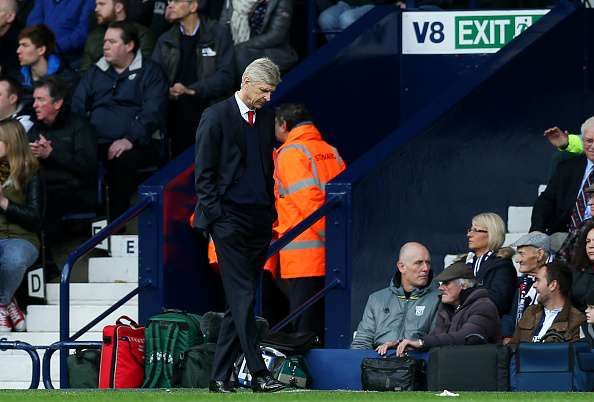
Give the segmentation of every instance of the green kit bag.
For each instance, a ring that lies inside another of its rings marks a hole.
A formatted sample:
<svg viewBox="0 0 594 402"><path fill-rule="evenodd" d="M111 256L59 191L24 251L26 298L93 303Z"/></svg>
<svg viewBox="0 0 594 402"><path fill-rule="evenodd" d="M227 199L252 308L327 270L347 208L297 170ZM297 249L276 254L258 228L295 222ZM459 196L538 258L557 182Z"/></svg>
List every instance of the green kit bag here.
<svg viewBox="0 0 594 402"><path fill-rule="evenodd" d="M201 316L174 310L168 310L163 313L152 317L148 321L145 332L145 380L142 388L170 388L179 386L181 377L180 364L182 355L192 347L203 343L204 338L200 328Z"/></svg>
<svg viewBox="0 0 594 402"><path fill-rule="evenodd" d="M208 387L214 359L214 355L216 347L216 343L205 343L193 347L188 350L182 355L180 365L181 377L180 386L184 388L204 388Z"/></svg>
<svg viewBox="0 0 594 402"><path fill-rule="evenodd" d="M307 388L311 383L303 357L300 355L295 355L293 356L287 356L278 367L274 368L273 374L280 382L295 388Z"/></svg>
<svg viewBox="0 0 594 402"><path fill-rule="evenodd" d="M96 349L76 349L75 353L71 354L67 357L68 375L69 384L71 388L98 388L100 361L101 351Z"/></svg>

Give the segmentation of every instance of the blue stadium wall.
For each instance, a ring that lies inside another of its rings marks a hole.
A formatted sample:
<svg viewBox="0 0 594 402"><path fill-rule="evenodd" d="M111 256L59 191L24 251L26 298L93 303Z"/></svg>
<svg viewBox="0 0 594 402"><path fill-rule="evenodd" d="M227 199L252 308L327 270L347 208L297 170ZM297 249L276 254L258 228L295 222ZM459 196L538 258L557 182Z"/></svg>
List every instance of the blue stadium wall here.
<svg viewBox="0 0 594 402"><path fill-rule="evenodd" d="M288 74L273 99L274 104L291 101L305 102L328 140L337 147L352 167L336 181L350 187L352 214L343 218L349 221L350 250L333 250L348 256L348 266L331 268L346 271L347 286L330 292L327 301L327 325L336 329L328 341L331 346L346 346L360 318L368 294L387 285L392 274L398 249L405 241L422 241L431 249L435 271L441 270L444 254L465 251L465 231L474 213L494 211L506 219L509 205L532 205L539 184L546 182L552 150L542 136L543 129L555 124L575 131L592 108L592 44L594 19L591 10L575 12L571 7L555 10L498 54L413 56L400 54L400 14L394 7L378 7ZM186 222L194 204L191 149L142 186L141 193L156 194L159 203L141 219L140 278L150 278L154 286L140 294L140 321L166 307L202 312L223 307L220 281L207 265L205 244L197 241ZM329 247L336 245L329 237Z"/></svg>

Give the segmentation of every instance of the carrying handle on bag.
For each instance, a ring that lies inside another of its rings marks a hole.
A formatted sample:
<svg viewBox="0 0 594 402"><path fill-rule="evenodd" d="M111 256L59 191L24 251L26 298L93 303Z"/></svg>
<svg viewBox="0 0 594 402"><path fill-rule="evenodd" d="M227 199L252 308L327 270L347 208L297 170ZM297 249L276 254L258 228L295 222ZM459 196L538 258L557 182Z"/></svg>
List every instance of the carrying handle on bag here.
<svg viewBox="0 0 594 402"><path fill-rule="evenodd" d="M137 322L128 316L125 315L121 315L116 321L116 325L120 325L129 326L135 328L139 328L139 326ZM127 324L123 321L128 321L128 324Z"/></svg>

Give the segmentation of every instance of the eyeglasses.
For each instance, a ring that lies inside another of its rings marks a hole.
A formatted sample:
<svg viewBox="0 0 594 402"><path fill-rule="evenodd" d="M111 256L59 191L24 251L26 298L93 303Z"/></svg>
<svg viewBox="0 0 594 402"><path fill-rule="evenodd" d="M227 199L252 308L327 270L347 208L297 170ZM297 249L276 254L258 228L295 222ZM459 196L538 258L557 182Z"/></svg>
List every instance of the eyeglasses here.
<svg viewBox="0 0 594 402"><path fill-rule="evenodd" d="M467 233L488 233L488 230L473 228L475 227L471 227L467 229Z"/></svg>

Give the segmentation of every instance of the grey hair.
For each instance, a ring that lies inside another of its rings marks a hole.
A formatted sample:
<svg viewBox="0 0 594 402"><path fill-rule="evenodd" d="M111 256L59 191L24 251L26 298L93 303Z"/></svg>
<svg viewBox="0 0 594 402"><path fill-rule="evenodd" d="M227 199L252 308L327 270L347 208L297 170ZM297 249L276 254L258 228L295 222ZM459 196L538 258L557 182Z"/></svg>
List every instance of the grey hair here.
<svg viewBox="0 0 594 402"><path fill-rule="evenodd" d="M469 288L475 287L477 283L477 281L473 279L459 278L454 281L458 284L458 286L464 289Z"/></svg>
<svg viewBox="0 0 594 402"><path fill-rule="evenodd" d="M242 84L248 76L252 82L259 82L274 86L276 87L281 81L280 75L280 71L277 65L268 58L258 58L247 66L242 76Z"/></svg>
<svg viewBox="0 0 594 402"><path fill-rule="evenodd" d="M584 121L584 122L581 127L581 134L584 135L584 133L587 129L592 128L594 127L594 116L593 116Z"/></svg>
<svg viewBox="0 0 594 402"><path fill-rule="evenodd" d="M8 12L12 12L16 13L18 10L18 4L16 0L6 0L2 1L0 0L0 10L6 11Z"/></svg>

